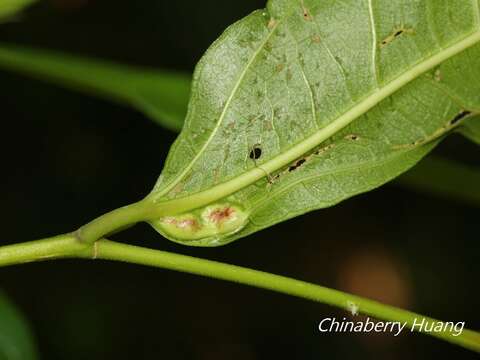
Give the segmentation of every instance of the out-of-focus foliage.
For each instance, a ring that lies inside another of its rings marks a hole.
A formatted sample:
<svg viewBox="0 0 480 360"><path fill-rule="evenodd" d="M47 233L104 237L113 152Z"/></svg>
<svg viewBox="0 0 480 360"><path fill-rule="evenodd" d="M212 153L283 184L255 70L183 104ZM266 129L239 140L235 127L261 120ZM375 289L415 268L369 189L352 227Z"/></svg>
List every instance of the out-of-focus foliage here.
<svg viewBox="0 0 480 360"><path fill-rule="evenodd" d="M26 7L38 0L1 0L0 3L0 22L7 20L21 11Z"/></svg>
<svg viewBox="0 0 480 360"><path fill-rule="evenodd" d="M461 133L471 140L472 141L480 145L480 116L475 116L475 117L470 120L470 121L466 122L464 127L461 128Z"/></svg>
<svg viewBox="0 0 480 360"><path fill-rule="evenodd" d="M29 327L19 310L13 305L3 292L0 291L0 360L33 360L37 359L37 353L30 328Z"/></svg>
<svg viewBox="0 0 480 360"><path fill-rule="evenodd" d="M70 88L98 95L122 103L127 103L146 114L150 118L161 125L175 131L179 131L182 127L186 112L190 88L190 76L185 74L167 71L139 68L102 61L63 54L51 51L25 48L0 43L0 67L24 73Z"/></svg>

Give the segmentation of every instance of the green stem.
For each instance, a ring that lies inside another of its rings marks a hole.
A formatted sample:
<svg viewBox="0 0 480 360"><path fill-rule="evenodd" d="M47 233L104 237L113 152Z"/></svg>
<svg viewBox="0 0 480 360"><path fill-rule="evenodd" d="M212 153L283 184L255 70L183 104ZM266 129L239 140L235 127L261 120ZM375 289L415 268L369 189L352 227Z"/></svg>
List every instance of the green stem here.
<svg viewBox="0 0 480 360"><path fill-rule="evenodd" d="M444 159L429 156L411 170L398 178L394 183L433 194L462 200L476 206L480 205L480 193L477 185L480 181L480 173L478 169ZM97 240L121 229L141 221L146 221L158 218L165 214L172 214L193 207L191 197L187 197L163 202L156 202L151 195L136 203L119 208L97 218L79 229L76 234L83 242L91 244ZM199 193L191 196L198 199L203 193ZM201 203L207 203L207 199L202 199Z"/></svg>
<svg viewBox="0 0 480 360"><path fill-rule="evenodd" d="M147 220L153 211L154 207L154 203L147 198L138 202L116 209L101 216L88 223L77 230L76 234L81 241L88 244L91 244L103 237L107 236L124 228L139 222Z"/></svg>
<svg viewBox="0 0 480 360"><path fill-rule="evenodd" d="M230 281L270 290L327 304L347 310L351 310L352 303L357 307L359 312L379 319L404 323L411 329L415 321L439 321L415 313L346 293L295 279L232 265L156 250L118 243L102 239L93 244L87 244L79 241L74 235L70 234L47 239L15 245L0 247L0 266L12 265L18 263L57 258L74 257L92 259L100 259L120 261L178 271ZM480 353L480 333L465 329L460 335L456 336L450 332L424 332L427 334Z"/></svg>
<svg viewBox="0 0 480 360"><path fill-rule="evenodd" d="M85 244L77 240L73 234L65 234L49 238L28 242L4 246L0 247L0 267L24 263L62 258L71 257L77 257L79 253L92 249L92 245Z"/></svg>

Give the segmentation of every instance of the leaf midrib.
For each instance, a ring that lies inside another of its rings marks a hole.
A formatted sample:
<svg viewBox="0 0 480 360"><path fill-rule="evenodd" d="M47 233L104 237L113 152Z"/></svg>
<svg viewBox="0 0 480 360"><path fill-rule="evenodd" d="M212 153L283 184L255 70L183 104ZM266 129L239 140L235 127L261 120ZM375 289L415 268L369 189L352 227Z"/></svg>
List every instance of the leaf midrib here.
<svg viewBox="0 0 480 360"><path fill-rule="evenodd" d="M299 185L300 183L314 180L322 177L336 175L351 171L357 168L361 168L367 170L381 166L390 163L396 159L406 155L411 152L419 149L420 146L426 145L424 144L404 150L396 151L388 154L384 157L373 160L362 161L353 165L344 165L321 173L309 175L297 180L291 182L279 188L251 204L252 208L257 208L261 206L276 197L280 196L295 186ZM428 143L438 142L440 137L432 140ZM443 133L441 137L445 136ZM314 206L312 209L317 207Z"/></svg>
<svg viewBox="0 0 480 360"><path fill-rule="evenodd" d="M382 87L375 90L345 113L334 121L294 146L261 165L241 174L230 180L207 189L184 197L170 200L156 200L157 204L157 210L151 214L152 219L162 216L179 214L209 204L225 197L237 191L286 166L310 151L378 104L404 86L438 65L474 45L480 41L480 29L457 42L420 62ZM151 194L157 199L160 194Z"/></svg>

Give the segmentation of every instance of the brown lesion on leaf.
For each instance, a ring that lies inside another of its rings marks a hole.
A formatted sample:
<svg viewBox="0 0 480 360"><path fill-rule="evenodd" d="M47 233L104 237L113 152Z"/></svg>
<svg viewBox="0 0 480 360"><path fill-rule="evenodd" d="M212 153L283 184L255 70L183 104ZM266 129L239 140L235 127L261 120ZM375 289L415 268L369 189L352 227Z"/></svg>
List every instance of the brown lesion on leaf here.
<svg viewBox="0 0 480 360"><path fill-rule="evenodd" d="M302 10L302 15L304 20L307 21L311 21L313 20L312 16L311 16L309 11L306 7L303 0L301 0Z"/></svg>
<svg viewBox="0 0 480 360"><path fill-rule="evenodd" d="M302 158L298 160L294 163L292 164L288 167L288 172L292 172L299 168L300 167L307 161L306 158Z"/></svg>
<svg viewBox="0 0 480 360"><path fill-rule="evenodd" d="M360 140L360 136L359 136L355 134L349 134L345 136L345 139L351 141L356 141Z"/></svg>
<svg viewBox="0 0 480 360"><path fill-rule="evenodd" d="M460 112L453 118L449 121L449 125L452 126L456 125L458 122L471 115L472 113L471 111L467 110L463 110Z"/></svg>
<svg viewBox="0 0 480 360"><path fill-rule="evenodd" d="M234 208L230 206L226 206L226 207L214 209L208 214L208 218L211 222L216 224L219 225L235 216L235 210Z"/></svg>
<svg viewBox="0 0 480 360"><path fill-rule="evenodd" d="M313 35L311 38L312 42L317 44L321 42L321 37L317 34Z"/></svg>
<svg viewBox="0 0 480 360"><path fill-rule="evenodd" d="M336 144L332 143L331 144L321 147L315 151L314 151L313 155L321 155L330 150L334 148Z"/></svg>
<svg viewBox="0 0 480 360"><path fill-rule="evenodd" d="M275 69L277 73L279 73L283 71L285 67L285 64L281 63L280 63L276 65Z"/></svg>
<svg viewBox="0 0 480 360"><path fill-rule="evenodd" d="M267 26L269 29L273 29L276 26L277 22L273 17L271 18L270 19L267 25Z"/></svg>
<svg viewBox="0 0 480 360"><path fill-rule="evenodd" d="M391 146L394 150L398 150L412 148L423 145L427 143L437 139L449 131L455 128L461 124L463 120L473 115L475 115L472 111L468 110L462 110L457 113L454 117L450 119L441 127L428 136L417 140L408 144L403 144Z"/></svg>
<svg viewBox="0 0 480 360"><path fill-rule="evenodd" d="M175 196L180 193L183 189L184 188L184 184L183 182L179 182L171 191L171 195L174 196Z"/></svg>
<svg viewBox="0 0 480 360"><path fill-rule="evenodd" d="M184 218L178 219L174 217L167 217L163 219L164 223L175 226L179 229L186 230L188 230L192 232L195 232L200 230L202 226L198 221L197 219L192 217L190 218Z"/></svg>
<svg viewBox="0 0 480 360"><path fill-rule="evenodd" d="M394 29L390 35L389 35L380 42L380 48L383 48L391 43L398 38L403 35L411 35L415 34L415 32L413 28L408 28L403 25L401 25L394 28Z"/></svg>
<svg viewBox="0 0 480 360"><path fill-rule="evenodd" d="M429 72L427 72L424 76L430 80L434 80L436 82L441 82L443 79L443 75L441 71L439 66L437 66Z"/></svg>
<svg viewBox="0 0 480 360"><path fill-rule="evenodd" d="M289 173L293 173L306 164L313 158L322 155L335 147L334 143L328 145L320 147L308 155L296 160L283 170L272 176L268 176L268 185L272 185L285 175Z"/></svg>

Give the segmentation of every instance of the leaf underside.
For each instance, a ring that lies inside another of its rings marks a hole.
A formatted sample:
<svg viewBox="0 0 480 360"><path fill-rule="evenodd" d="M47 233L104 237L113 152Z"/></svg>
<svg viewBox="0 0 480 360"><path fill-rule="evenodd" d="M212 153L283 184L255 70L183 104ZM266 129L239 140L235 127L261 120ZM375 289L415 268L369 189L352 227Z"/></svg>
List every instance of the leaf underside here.
<svg viewBox="0 0 480 360"><path fill-rule="evenodd" d="M304 0L271 0L265 10L257 11L231 26L209 49L196 68L188 112L183 130L171 149L164 169L150 196L159 204L179 204L183 214L167 214L151 223L156 229L171 240L191 245L212 246L224 244L308 211L328 207L354 195L374 189L406 171L436 146L444 136L468 122L478 124L475 114L480 113L480 17L478 0L430 0L406 2L398 0Z"/></svg>

